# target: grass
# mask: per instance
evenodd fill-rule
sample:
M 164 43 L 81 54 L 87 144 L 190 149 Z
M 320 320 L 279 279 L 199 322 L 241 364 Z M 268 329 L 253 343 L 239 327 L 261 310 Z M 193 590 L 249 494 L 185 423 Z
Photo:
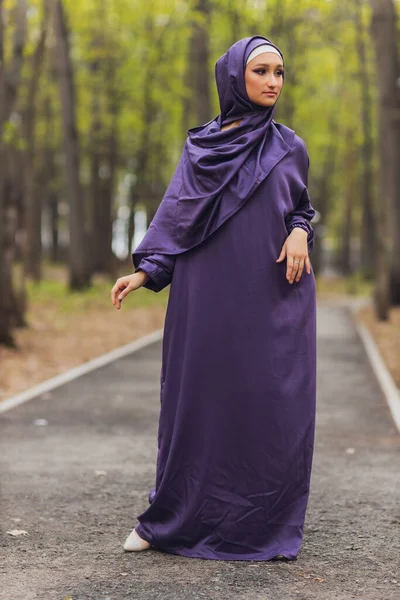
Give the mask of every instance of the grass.
M 317 276 L 316 278 L 317 294 L 322 297 L 330 294 L 339 295 L 362 296 L 362 297 L 371 296 L 374 288 L 373 282 L 366 281 L 362 276 L 361 272 L 357 271 L 348 276 L 326 277 Z
M 71 314 L 84 313 L 95 307 L 107 308 L 112 307 L 110 293 L 115 282 L 102 275 L 94 276 L 92 286 L 82 291 L 72 291 L 68 288 L 67 279 L 67 272 L 65 268 L 45 263 L 44 270 L 44 279 L 38 284 L 28 280 L 27 291 L 29 300 L 28 311 L 28 319 L 31 308 L 38 305 L 51 307 L 56 305 L 58 313 Z M 165 306 L 168 296 L 168 290 L 164 289 L 158 294 L 144 288 L 140 289 L 130 293 L 124 303 L 134 307 Z M 118 276 L 129 274 L 129 268 L 122 269 Z

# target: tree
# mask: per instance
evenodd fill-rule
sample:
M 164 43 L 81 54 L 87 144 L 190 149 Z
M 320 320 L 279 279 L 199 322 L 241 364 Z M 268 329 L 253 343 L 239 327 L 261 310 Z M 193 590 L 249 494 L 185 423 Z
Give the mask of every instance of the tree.
M 24 112 L 23 116 L 26 147 L 25 156 L 25 194 L 24 209 L 25 235 L 24 262 L 26 274 L 32 276 L 35 281 L 39 281 L 41 276 L 41 226 L 42 206 L 41 195 L 38 188 L 38 175 L 36 138 L 37 116 L 36 111 L 37 97 L 45 54 L 48 24 L 48 0 L 44 0 L 42 22 L 39 37 L 31 59 Z
M 387 320 L 390 303 L 390 282 L 392 285 L 392 292 L 398 296 L 395 300 L 400 302 L 400 265 L 398 259 L 400 252 L 400 205 L 399 201 L 400 187 L 400 169 L 399 118 L 398 114 L 399 106 L 399 93 L 397 82 L 399 75 L 395 8 L 392 0 L 370 0 L 373 12 L 371 31 L 375 47 L 376 59 L 376 68 L 379 92 L 379 170 L 380 212 L 377 223 L 378 236 L 377 263 L 377 276 L 375 300 L 378 317 L 383 320 Z M 391 266 L 391 257 L 393 261 Z
M 192 31 L 188 51 L 187 61 L 186 84 L 191 93 L 185 103 L 183 119 L 184 129 L 208 122 L 211 118 L 211 99 L 209 77 L 210 77 L 209 66 L 209 30 L 211 11 L 209 0 L 196 0 L 191 19 L 191 27 Z
M 70 277 L 69 282 L 70 288 L 78 290 L 89 286 L 91 282 L 89 266 L 90 260 L 90 254 L 87 249 L 82 188 L 80 178 L 80 153 L 76 119 L 76 102 L 74 81 L 65 13 L 62 0 L 56 0 L 54 8 L 54 26 L 56 42 L 56 51 L 63 122 L 66 171 L 66 183 L 69 207 L 70 243 L 69 247 L 70 265 Z
M 373 200 L 373 132 L 371 112 L 371 85 L 368 72 L 365 37 L 363 22 L 363 0 L 355 0 L 354 22 L 356 33 L 356 49 L 358 54 L 359 66 L 358 75 L 360 87 L 362 132 L 363 136 L 361 151 L 361 186 L 362 216 L 361 239 L 361 258 L 364 274 L 369 280 L 375 276 L 376 239 L 377 235 L 376 231 Z
M 13 190 L 12 174 L 15 166 L 12 162 L 13 153 L 12 146 L 14 139 L 15 129 L 11 120 L 16 103 L 20 84 L 23 61 L 23 54 L 26 38 L 26 0 L 18 0 L 15 9 L 15 27 L 10 64 L 5 65 L 5 36 L 4 19 L 5 9 L 3 0 L 0 0 L 0 166 L 0 310 L 0 343 L 9 346 L 15 345 L 12 333 L 12 327 L 17 324 L 21 324 L 22 318 L 19 312 L 17 299 L 13 284 L 13 263 L 15 248 L 15 235 L 17 224 L 17 216 L 16 197 Z

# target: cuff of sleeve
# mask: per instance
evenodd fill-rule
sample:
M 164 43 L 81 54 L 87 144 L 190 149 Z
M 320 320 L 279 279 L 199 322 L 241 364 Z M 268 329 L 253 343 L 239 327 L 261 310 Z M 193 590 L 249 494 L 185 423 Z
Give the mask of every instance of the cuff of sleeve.
M 289 235 L 294 227 L 300 227 L 308 232 L 307 239 L 308 249 L 309 255 L 312 251 L 314 246 L 315 236 L 315 232 L 311 224 L 307 221 L 296 221 L 287 226 L 288 233 Z
M 307 226 L 305 223 L 299 222 L 298 222 L 291 224 L 288 229 L 290 234 L 294 227 L 299 227 L 306 231 L 308 235 L 307 238 L 308 241 L 310 241 L 313 236 L 313 232 L 310 225 Z
M 156 292 L 160 291 L 169 284 L 168 276 L 162 268 L 147 262 L 146 263 L 144 258 L 139 265 L 135 270 L 135 273 L 141 270 L 145 272 L 149 277 L 147 281 L 142 287 L 150 290 Z

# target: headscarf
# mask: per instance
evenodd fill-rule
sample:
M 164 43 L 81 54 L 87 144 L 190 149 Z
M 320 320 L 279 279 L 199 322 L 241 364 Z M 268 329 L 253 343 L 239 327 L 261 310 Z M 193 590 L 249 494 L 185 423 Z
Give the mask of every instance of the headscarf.
M 280 52 L 277 48 L 270 44 L 264 44 L 257 47 L 251 52 L 246 61 L 246 65 L 259 55 L 263 53 L 274 53 L 279 56 L 283 59 L 283 58 Z
M 247 95 L 245 83 L 245 71 L 247 58 L 256 47 L 267 43 L 275 47 L 284 60 L 279 49 L 263 36 L 254 36 L 241 39 L 230 47 L 226 53 L 217 60 L 215 67 L 215 74 L 220 106 L 220 114 L 208 123 L 188 130 L 188 134 L 179 163 L 155 215 L 142 241 L 132 254 L 133 262 L 137 266 L 142 258 L 156 252 L 168 254 L 177 254 L 189 250 L 205 240 L 242 206 L 272 169 L 289 151 L 295 133 L 285 128 L 293 135 L 285 139 L 273 121 L 275 106 L 266 107 L 253 103 Z M 221 131 L 223 125 L 241 119 L 240 125 Z M 261 168 L 260 159 L 262 155 L 264 160 Z

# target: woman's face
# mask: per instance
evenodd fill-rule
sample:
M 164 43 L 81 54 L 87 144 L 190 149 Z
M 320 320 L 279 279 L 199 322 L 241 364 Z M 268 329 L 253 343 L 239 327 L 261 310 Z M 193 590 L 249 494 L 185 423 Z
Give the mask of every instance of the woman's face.
M 245 72 L 245 80 L 246 90 L 250 100 L 259 105 L 267 107 L 273 106 L 279 97 L 283 84 L 283 68 L 282 59 L 276 53 L 265 52 L 255 57 L 247 64 Z

